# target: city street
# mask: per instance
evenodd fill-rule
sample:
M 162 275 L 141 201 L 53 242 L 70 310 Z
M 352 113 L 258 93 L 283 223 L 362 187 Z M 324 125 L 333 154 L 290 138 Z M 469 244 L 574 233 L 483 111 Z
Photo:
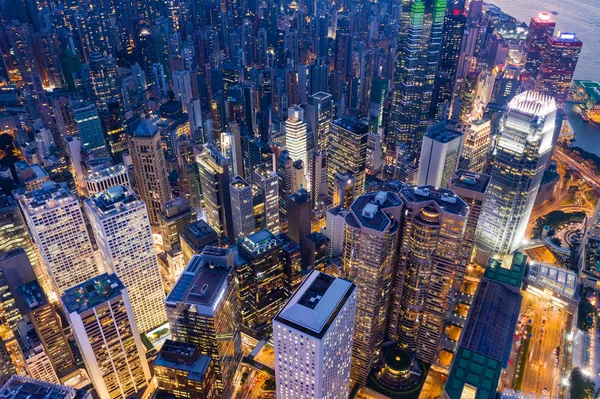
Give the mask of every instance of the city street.
M 540 396 L 556 397 L 558 391 L 559 375 L 556 352 L 559 347 L 562 353 L 562 342 L 566 320 L 566 313 L 564 309 L 559 309 L 551 305 L 546 299 L 537 297 L 525 291 L 521 311 L 522 315 L 529 309 L 527 316 L 520 318 L 521 322 L 531 326 L 531 337 L 525 359 L 524 375 L 521 383 L 520 390 L 526 393 L 533 393 Z M 514 344 L 508 375 L 512 375 L 517 361 Z M 518 379 L 515 375 L 513 383 Z

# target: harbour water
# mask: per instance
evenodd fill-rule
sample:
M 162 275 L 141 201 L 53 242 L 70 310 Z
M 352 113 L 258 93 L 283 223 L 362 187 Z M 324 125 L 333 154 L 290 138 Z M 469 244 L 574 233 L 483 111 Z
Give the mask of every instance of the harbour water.
M 574 78 L 580 80 L 587 80 L 600 81 L 600 0 L 484 0 L 485 2 L 496 5 L 504 12 L 522 21 L 529 23 L 530 18 L 543 11 L 558 12 L 553 17 L 556 21 L 558 31 L 566 31 L 575 32 L 583 44 Z M 575 132 L 575 140 L 574 145 L 600 156 L 600 125 L 589 122 L 585 122 L 577 115 L 578 107 L 567 103 L 564 108 L 568 115 L 570 124 Z

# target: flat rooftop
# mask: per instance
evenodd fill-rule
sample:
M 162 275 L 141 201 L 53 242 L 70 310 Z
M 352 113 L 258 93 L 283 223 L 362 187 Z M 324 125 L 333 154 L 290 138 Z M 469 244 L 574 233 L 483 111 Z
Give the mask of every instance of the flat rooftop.
M 464 201 L 455 193 L 451 190 L 443 188 L 428 185 L 426 186 L 413 186 L 404 188 L 400 192 L 401 198 L 407 202 L 413 203 L 432 202 L 438 205 L 439 208 L 448 213 L 464 216 L 466 217 L 468 212 L 468 207 Z
M 86 176 L 85 180 L 89 182 L 96 182 L 101 181 L 105 179 L 119 175 L 125 174 L 127 172 L 127 168 L 121 164 L 117 164 L 119 165 L 112 166 L 92 173 Z
M 230 249 L 211 247 L 207 247 L 202 255 L 194 255 L 166 299 L 166 303 L 184 303 L 188 305 L 195 305 L 198 313 L 210 316 L 214 313 L 213 309 L 216 309 L 217 305 L 222 299 L 222 294 L 227 287 L 229 278 L 232 271 Z
M 40 307 L 49 303 L 47 298 L 45 294 L 37 281 L 32 281 L 17 288 L 18 291 L 23 301 L 30 310 L 34 310 Z
M 76 202 L 77 200 L 65 183 L 57 183 L 49 181 L 49 182 L 43 183 L 41 188 L 36 190 L 31 191 L 19 196 L 19 199 L 28 213 L 34 213 L 38 211 L 57 208 L 69 202 Z
M 134 207 L 143 206 L 143 202 L 135 192 L 126 186 L 113 186 L 105 191 L 98 193 L 91 197 L 85 200 L 90 209 L 100 216 L 110 216 L 114 214 L 126 211 Z
M 62 302 L 69 313 L 75 312 L 80 313 L 84 312 L 100 304 L 110 300 L 120 295 L 122 290 L 126 288 L 115 273 L 111 274 L 104 273 L 69 289 L 67 289 L 61 297 Z
M 441 122 L 431 126 L 427 131 L 426 135 L 424 136 L 441 143 L 448 143 L 457 139 L 464 135 L 460 132 L 452 129 L 447 126 L 445 122 Z
M 251 185 L 239 176 L 236 176 L 231 180 L 230 185 L 236 189 L 242 189 L 250 186 Z
M 323 336 L 346 302 L 357 287 L 349 281 L 331 276 L 314 270 L 305 279 L 292 297 L 276 317 L 276 321 L 319 338 Z
M 458 169 L 455 173 L 451 179 L 451 186 L 456 187 L 462 188 L 466 190 L 474 191 L 480 193 L 485 193 L 491 179 L 491 176 L 486 174 L 476 173 L 462 169 Z
M 76 389 L 63 385 L 55 384 L 39 380 L 24 376 L 13 375 L 0 390 L 0 397 L 4 399 L 75 399 L 91 397 L 88 392 Z
M 391 227 L 393 223 L 387 214 L 383 210 L 388 208 L 402 206 L 403 202 L 395 193 L 382 191 L 365 194 L 356 199 L 349 208 L 353 211 L 346 216 L 346 221 L 355 227 L 359 227 L 356 222 L 365 227 L 382 232 Z
M 167 339 L 163 345 L 157 357 L 154 362 L 154 366 L 160 366 L 171 369 L 179 370 L 188 373 L 188 379 L 196 381 L 202 381 L 209 367 L 212 358 L 198 353 L 197 345 Z
M 257 256 L 279 246 L 283 244 L 278 238 L 269 231 L 264 229 L 259 231 L 244 238 L 239 244 L 249 255 L 253 256 Z
M 516 252 L 510 255 L 505 255 L 501 258 L 492 257 L 486 266 L 483 277 L 491 280 L 495 280 L 503 284 L 517 288 L 521 287 L 527 267 L 527 256 L 520 252 Z
M 343 117 L 332 122 L 332 124 L 336 125 L 352 133 L 361 135 L 368 133 L 368 126 L 361 121 L 361 120 L 357 118 L 352 116 L 344 115 Z

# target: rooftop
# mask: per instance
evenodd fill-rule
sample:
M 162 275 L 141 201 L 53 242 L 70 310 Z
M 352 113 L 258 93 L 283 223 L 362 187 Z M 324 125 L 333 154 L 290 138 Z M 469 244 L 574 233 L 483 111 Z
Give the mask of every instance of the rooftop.
M 188 373 L 188 379 L 195 381 L 202 381 L 209 367 L 212 357 L 198 354 L 197 346 L 192 344 L 167 339 L 161 348 L 160 352 L 154 362 L 155 367 L 156 366 L 179 370 Z
M 216 244 L 219 238 L 218 234 L 203 220 L 200 220 L 185 227 L 183 231 L 182 235 L 186 241 L 196 247 L 196 249 L 200 250 L 202 245 L 212 244 Z
M 209 246 L 205 248 L 202 255 L 194 255 L 166 299 L 166 303 L 184 303 L 190 305 L 196 305 L 198 313 L 211 316 L 221 300 L 232 272 L 232 258 L 231 251 L 227 249 Z
M 19 199 L 29 213 L 33 213 L 37 211 L 56 208 L 71 202 L 76 202 L 77 200 L 65 183 L 46 182 L 42 184 L 40 189 L 31 191 L 19 196 Z
M 427 186 L 413 186 L 404 188 L 400 191 L 400 195 L 403 200 L 410 203 L 433 202 L 443 211 L 449 213 L 467 217 L 468 207 L 464 201 L 455 193 L 451 190 L 429 185 Z
M 23 301 L 30 310 L 33 310 L 39 307 L 49 303 L 47 298 L 45 294 L 37 281 L 34 280 L 17 288 L 18 291 Z
M 347 280 L 333 277 L 317 271 L 312 271 L 305 279 L 295 293 L 276 317 L 276 321 L 320 338 L 326 333 L 328 328 L 351 295 L 355 290 L 356 286 Z
M 534 91 L 526 91 L 515 96 L 508 104 L 509 113 L 514 110 L 530 116 L 545 116 L 556 110 L 556 104 L 554 98 Z
M 530 283 L 552 291 L 568 298 L 574 298 L 577 286 L 577 275 L 575 272 L 535 262 L 532 262 L 529 269 L 527 280 Z
M 250 184 L 242 178 L 240 176 L 236 176 L 231 180 L 230 184 L 232 187 L 239 190 L 247 187 L 250 187 Z
M 346 221 L 355 225 L 354 218 L 364 227 L 383 232 L 392 227 L 393 223 L 389 216 L 384 211 L 384 209 L 402 206 L 403 202 L 395 193 L 381 191 L 377 193 L 368 193 L 361 196 L 352 203 L 351 208 L 352 212 L 346 216 Z
M 105 191 L 98 193 L 84 201 L 91 210 L 101 217 L 109 216 L 129 210 L 132 208 L 142 206 L 144 203 L 135 192 L 126 186 L 113 186 Z
M 182 196 L 170 200 L 165 202 L 161 206 L 161 210 L 160 214 L 162 219 L 166 222 L 183 215 L 188 215 L 192 213 L 192 209 L 189 200 Z
M 0 397 L 4 399 L 77 399 L 90 397 L 89 393 L 85 391 L 79 390 L 63 385 L 55 384 L 35 379 L 26 376 L 12 375 L 0 390 Z
M 135 129 L 133 135 L 135 137 L 145 137 L 149 138 L 154 136 L 158 130 L 157 122 L 160 120 L 156 117 L 152 119 L 141 119 L 138 125 Z
M 494 257 L 489 260 L 484 272 L 484 277 L 491 280 L 495 280 L 501 283 L 518 288 L 521 287 L 527 266 L 527 256 L 520 252 L 516 252 L 511 255 L 505 255 L 501 258 Z
M 84 180 L 91 182 L 95 182 L 104 180 L 104 179 L 123 174 L 127 172 L 127 170 L 125 166 L 121 164 L 117 164 L 119 165 L 112 166 L 92 173 L 86 176 Z
M 474 191 L 480 193 L 485 193 L 491 179 L 490 175 L 475 173 L 464 169 L 460 169 L 456 171 L 451 179 L 451 187 L 457 187 L 462 188 L 470 191 Z
M 268 230 L 261 230 L 244 238 L 239 245 L 243 248 L 248 255 L 253 256 L 257 256 L 270 250 L 277 247 L 281 246 L 282 242 Z
M 463 348 L 459 348 L 455 356 L 449 376 L 444 389 L 450 399 L 459 399 L 465 397 L 474 397 L 478 399 L 491 399 L 495 398 L 499 379 L 502 367 L 501 362 L 470 350 Z
M 448 143 L 463 136 L 462 132 L 448 128 L 445 122 L 439 122 L 429 127 L 425 136 L 431 139 L 441 143 Z
M 361 120 L 357 118 L 352 116 L 344 115 L 343 117 L 332 122 L 332 124 L 340 127 L 355 134 L 360 134 L 360 135 L 368 133 L 368 126 L 361 121 Z
M 125 289 L 125 287 L 116 274 L 109 274 L 105 273 L 100 275 L 71 288 L 67 289 L 61 297 L 62 302 L 69 313 L 77 312 L 82 313 L 98 305 L 121 295 L 121 291 Z

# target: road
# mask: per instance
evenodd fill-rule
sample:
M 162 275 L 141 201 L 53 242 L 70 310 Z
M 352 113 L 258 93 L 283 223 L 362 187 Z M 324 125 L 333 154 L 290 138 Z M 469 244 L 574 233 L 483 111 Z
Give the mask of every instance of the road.
M 578 171 L 588 182 L 594 185 L 596 189 L 600 189 L 600 177 L 598 176 L 591 170 L 584 165 L 576 161 L 563 152 L 562 148 L 559 146 L 555 147 L 554 155 L 559 161 Z
M 558 397 L 559 371 L 554 352 L 557 347 L 562 347 L 562 339 L 566 322 L 566 311 L 551 307 L 546 299 L 539 298 L 526 291 L 523 297 L 522 314 L 530 305 L 531 307 L 528 318 L 532 320 L 532 335 L 528 352 L 525 356 L 527 360 L 521 390 L 526 393 L 533 393 L 539 396 L 544 395 L 551 397 Z M 511 355 L 514 365 L 516 362 L 514 348 Z

